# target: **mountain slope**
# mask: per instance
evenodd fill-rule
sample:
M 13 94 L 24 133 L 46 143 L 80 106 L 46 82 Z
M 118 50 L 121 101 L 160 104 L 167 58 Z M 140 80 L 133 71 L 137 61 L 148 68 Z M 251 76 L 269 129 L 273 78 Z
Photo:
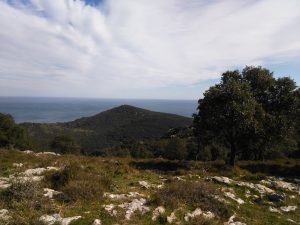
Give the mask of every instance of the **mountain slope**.
M 84 117 L 70 122 L 50 124 L 39 124 L 27 123 L 23 124 L 29 131 L 31 137 L 36 140 L 39 146 L 42 147 L 49 146 L 49 144 L 54 137 L 60 135 L 68 135 L 74 137 L 85 151 L 90 152 L 103 148 L 120 145 L 123 141 L 134 140 L 143 140 L 156 139 L 162 136 L 172 128 L 189 126 L 192 122 L 191 118 L 165 113 L 155 112 L 127 105 L 123 105 L 89 117 Z

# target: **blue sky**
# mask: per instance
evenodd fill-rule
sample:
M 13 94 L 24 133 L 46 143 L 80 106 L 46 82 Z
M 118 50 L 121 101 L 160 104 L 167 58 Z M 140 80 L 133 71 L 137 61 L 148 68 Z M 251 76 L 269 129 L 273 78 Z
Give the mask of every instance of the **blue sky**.
M 177 0 L 66 0 L 0 0 L 0 96 L 44 96 L 67 97 L 128 98 L 187 99 L 198 99 L 208 87 L 218 82 L 222 73 L 227 70 L 241 68 L 247 65 L 261 65 L 273 71 L 276 77 L 289 76 L 300 85 L 300 0 L 294 0 L 233 0 L 221 1 L 191 0 L 187 1 Z

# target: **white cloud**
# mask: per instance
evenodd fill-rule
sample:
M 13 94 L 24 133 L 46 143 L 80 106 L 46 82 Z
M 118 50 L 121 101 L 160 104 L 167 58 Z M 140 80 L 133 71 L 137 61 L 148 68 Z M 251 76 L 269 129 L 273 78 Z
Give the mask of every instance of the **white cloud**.
M 186 96 L 192 98 L 197 97 L 194 91 L 189 94 L 189 88 L 176 89 L 178 94 L 171 93 L 175 88 L 165 91 L 171 86 L 190 86 L 202 80 L 215 79 L 225 70 L 246 65 L 255 64 L 280 63 L 300 58 L 300 0 L 282 0 L 240 1 L 236 0 L 220 1 L 192 0 L 188 1 L 176 0 L 107 0 L 98 8 L 86 5 L 83 1 L 63 0 L 34 0 L 28 1 L 20 0 L 0 1 L 0 95 L 27 95 L 117 97 L 151 97 L 151 90 L 158 90 L 165 87 L 161 98 Z M 146 93 L 141 96 L 138 93 Z

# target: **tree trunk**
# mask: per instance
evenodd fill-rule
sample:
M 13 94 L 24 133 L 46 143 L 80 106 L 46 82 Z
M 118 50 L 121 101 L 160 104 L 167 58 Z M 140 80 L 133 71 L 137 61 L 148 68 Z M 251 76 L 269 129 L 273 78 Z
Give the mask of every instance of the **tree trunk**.
M 231 166 L 234 166 L 235 164 L 236 150 L 236 146 L 234 142 L 235 141 L 231 141 L 231 148 L 230 161 L 229 162 Z

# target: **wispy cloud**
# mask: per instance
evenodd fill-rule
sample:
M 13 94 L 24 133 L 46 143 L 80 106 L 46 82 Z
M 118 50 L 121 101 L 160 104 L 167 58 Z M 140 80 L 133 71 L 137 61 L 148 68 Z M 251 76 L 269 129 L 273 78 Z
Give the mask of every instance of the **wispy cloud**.
M 236 0 L 220 1 L 192 0 L 188 1 L 176 0 L 107 0 L 98 6 L 92 6 L 78 0 L 0 0 L 0 95 L 37 95 L 115 97 L 151 97 L 150 90 L 164 89 L 162 98 L 181 96 L 180 88 L 176 89 L 179 95 L 167 91 L 168 87 L 181 86 L 189 87 L 202 81 L 218 78 L 221 72 L 227 69 L 253 64 L 282 63 L 300 58 L 300 0 L 276 0 L 240 1 Z M 197 97 L 194 92 L 184 93 L 184 97 Z M 144 96 L 138 95 L 145 92 Z

